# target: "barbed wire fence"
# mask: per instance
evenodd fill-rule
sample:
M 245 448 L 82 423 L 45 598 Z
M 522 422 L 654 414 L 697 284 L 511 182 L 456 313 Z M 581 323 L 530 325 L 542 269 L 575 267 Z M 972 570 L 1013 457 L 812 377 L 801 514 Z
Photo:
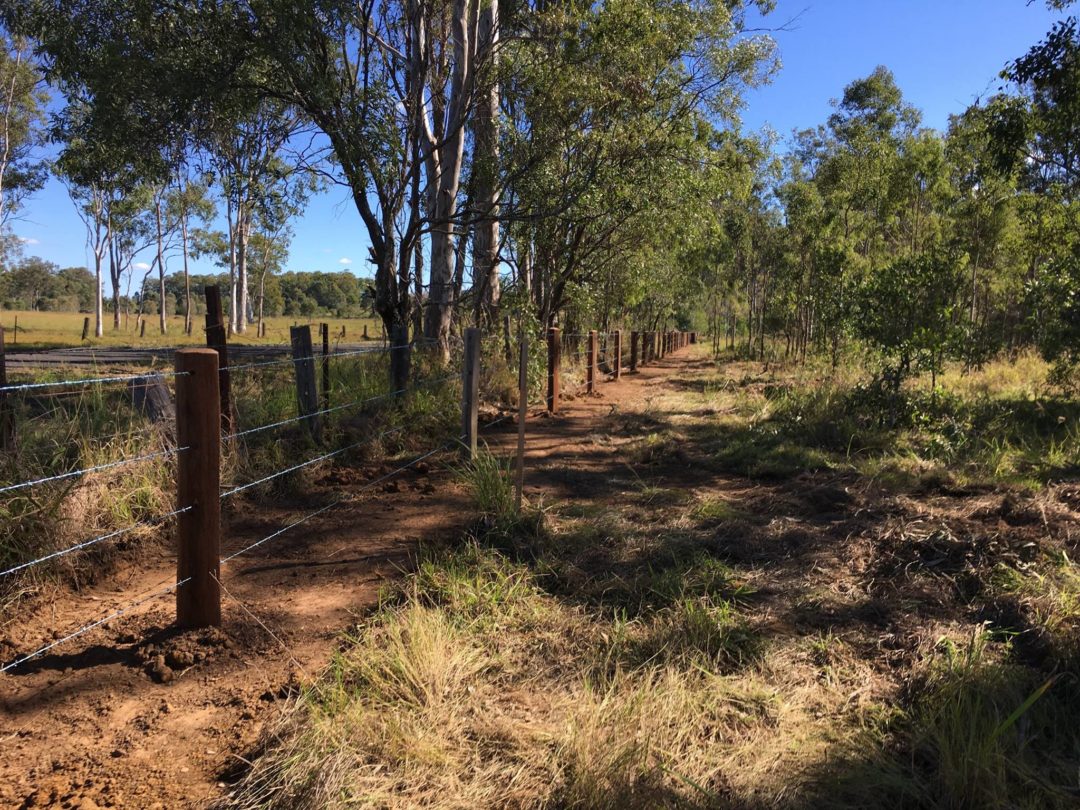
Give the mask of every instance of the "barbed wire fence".
M 7 672 L 163 597 L 176 595 L 178 627 L 220 624 L 221 568 L 443 452 L 458 448 L 468 457 L 476 455 L 479 432 L 518 418 L 518 496 L 520 501 L 524 451 L 524 425 L 530 405 L 545 405 L 552 414 L 558 409 L 563 359 L 558 329 L 548 330 L 548 396 L 529 397 L 525 367 L 529 354 L 522 335 L 518 410 L 479 425 L 480 330 L 468 328 L 453 344 L 461 372 L 421 378 L 387 391 L 329 405 L 329 372 L 324 372 L 323 407 L 306 409 L 302 366 L 313 366 L 312 353 L 294 350 L 294 357 L 222 366 L 218 349 L 183 349 L 176 351 L 176 370 L 158 374 L 176 386 L 175 446 L 37 477 L 0 486 L 0 495 L 25 491 L 132 465 L 175 460 L 176 507 L 11 565 L 0 572 L 0 583 L 16 575 L 140 531 L 177 525 L 177 574 L 128 603 L 69 631 L 51 630 L 54 639 L 1 665 L 0 673 Z M 230 553 L 221 552 L 221 505 L 246 492 L 363 448 L 377 446 L 408 431 L 406 425 L 396 425 L 371 433 L 270 472 L 224 484 L 220 481 L 222 448 L 240 444 L 252 437 L 354 411 L 394 402 L 419 391 L 444 389 L 460 381 L 461 427 L 387 471 Z M 296 370 L 297 414 L 240 429 L 230 417 L 226 431 L 225 408 L 231 418 L 233 404 L 221 398 L 221 380 L 236 372 L 291 367 Z M 569 357 L 585 356 L 588 367 L 586 383 L 574 392 L 596 390 L 601 349 L 609 367 L 608 379 L 619 380 L 623 367 L 622 332 L 605 333 L 601 344 L 595 331 L 587 334 L 588 348 Z M 32 391 L 137 383 L 146 379 L 145 373 L 0 385 L 0 398 Z M 637 350 L 641 345 L 641 362 L 694 341 L 682 333 L 635 333 L 630 361 L 632 369 L 638 365 Z M 430 342 L 420 340 L 347 351 L 323 352 L 324 363 L 365 356 L 390 357 L 390 380 L 401 379 L 393 361 Z M 306 345 L 310 348 L 310 325 L 294 327 L 309 332 Z

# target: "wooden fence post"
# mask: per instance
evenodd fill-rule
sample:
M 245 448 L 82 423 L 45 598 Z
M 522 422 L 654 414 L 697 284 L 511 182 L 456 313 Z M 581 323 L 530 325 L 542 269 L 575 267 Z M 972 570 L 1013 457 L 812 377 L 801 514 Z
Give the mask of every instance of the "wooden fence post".
M 311 332 L 310 325 L 290 327 L 290 334 L 297 395 L 299 416 L 310 416 L 306 421 L 313 440 L 319 441 L 321 434 L 319 417 L 311 415 L 318 411 L 318 398 Z
M 331 373 L 330 362 L 329 331 L 329 323 L 321 323 L 322 339 L 322 402 L 323 410 L 329 410 L 330 406 Z
M 622 331 L 617 329 L 614 333 L 614 379 L 617 383 L 621 379 L 622 363 Z
M 480 330 L 476 328 L 467 328 L 464 333 L 464 356 L 462 398 L 462 430 L 464 445 L 463 451 L 467 458 L 472 459 L 476 457 L 477 451 L 479 382 L 480 362 Z
M 206 337 L 207 347 L 217 351 L 219 362 L 219 390 L 222 431 L 231 432 L 233 427 L 231 399 L 230 373 L 228 366 L 227 340 L 219 288 L 215 285 L 205 285 L 204 292 L 206 307 Z
M 632 373 L 636 373 L 638 366 L 638 355 L 640 335 L 639 331 L 631 331 L 631 344 L 629 370 Z
M 16 446 L 16 435 L 14 413 L 8 398 L 8 393 L 0 389 L 0 450 L 14 450 Z M 5 332 L 4 327 L 0 325 L 0 388 L 7 386 L 5 341 Z
M 598 360 L 597 330 L 591 330 L 588 332 L 587 355 L 586 393 L 594 393 L 597 370 Z
M 503 320 L 504 351 L 508 368 L 512 368 L 513 359 L 513 355 L 511 337 L 511 315 L 505 314 Z
M 81 340 L 85 342 L 88 338 L 89 329 L 90 325 L 90 317 L 84 317 L 83 327 Z
M 519 337 L 520 341 L 519 356 L 519 380 L 518 437 L 516 467 L 516 489 L 515 498 L 516 512 L 521 513 L 523 500 L 524 469 L 525 439 L 525 424 L 527 416 L 528 400 L 528 337 L 523 328 L 519 326 Z
M 560 390 L 560 376 L 561 348 L 560 331 L 558 327 L 549 327 L 548 332 L 547 407 L 549 414 L 554 414 L 558 409 Z
M 403 396 L 409 380 L 411 356 L 409 343 L 408 328 L 407 324 L 399 324 L 392 327 L 390 338 L 390 373 L 391 391 L 397 392 L 399 396 Z
M 362 340 L 366 341 L 369 340 L 368 333 L 368 327 L 366 323 L 363 326 Z
M 146 318 L 140 318 L 140 339 L 145 337 Z
M 183 511 L 177 517 L 178 547 L 177 582 L 184 582 L 176 591 L 177 624 L 184 629 L 221 625 L 220 586 L 218 580 L 220 569 L 220 452 L 222 418 L 220 407 L 219 355 L 212 349 L 178 349 L 175 355 L 176 381 L 176 436 L 179 449 L 177 475 L 177 509 Z

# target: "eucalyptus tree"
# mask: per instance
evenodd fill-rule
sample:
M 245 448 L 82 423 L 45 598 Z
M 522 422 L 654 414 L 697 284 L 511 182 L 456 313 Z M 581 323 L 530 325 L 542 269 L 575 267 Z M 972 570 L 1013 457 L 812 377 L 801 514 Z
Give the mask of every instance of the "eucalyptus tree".
M 193 316 L 189 260 L 192 246 L 192 230 L 200 224 L 212 221 L 216 214 L 216 208 L 209 196 L 209 188 L 206 182 L 192 173 L 187 162 L 183 162 L 175 175 L 166 202 L 166 216 L 173 229 L 179 233 L 181 258 L 183 267 L 184 328 L 185 334 L 190 334 L 193 327 Z
M 46 164 L 38 152 L 44 141 L 45 108 L 48 94 L 42 89 L 42 80 L 28 40 L 24 37 L 11 34 L 0 24 L 0 261 L 5 257 L 4 249 L 11 221 L 28 195 L 40 189 L 47 176 Z
M 631 0 L 621 3 L 557 8 L 540 4 L 504 21 L 503 30 L 511 36 L 520 29 L 524 32 L 502 54 L 511 65 L 505 93 L 504 217 L 527 223 L 511 246 L 519 265 L 531 268 L 534 303 L 543 323 L 551 323 L 573 294 L 607 278 L 607 267 L 645 249 L 651 218 L 659 213 L 651 199 L 669 199 L 662 191 L 683 165 L 699 159 L 698 134 L 713 122 L 722 127 L 736 121 L 743 89 L 766 80 L 773 65 L 771 40 L 747 33 L 747 10 L 751 5 L 768 12 L 772 3 L 691 3 L 674 6 L 649 0 Z

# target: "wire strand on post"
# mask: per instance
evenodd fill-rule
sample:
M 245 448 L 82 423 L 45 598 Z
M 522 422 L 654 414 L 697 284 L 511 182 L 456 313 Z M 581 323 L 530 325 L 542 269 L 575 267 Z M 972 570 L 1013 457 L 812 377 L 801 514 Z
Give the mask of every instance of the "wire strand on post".
M 82 627 L 10 663 L 0 667 L 0 673 L 9 671 L 33 659 L 50 650 L 76 638 L 106 623 L 129 613 L 146 603 L 175 591 L 188 582 L 190 578 L 175 582 L 162 590 L 156 592 L 104 617 Z
M 181 447 L 116 461 L 53 476 L 18 483 L 0 488 L 0 494 L 54 481 L 62 480 L 82 475 L 158 458 L 170 457 L 191 448 Z

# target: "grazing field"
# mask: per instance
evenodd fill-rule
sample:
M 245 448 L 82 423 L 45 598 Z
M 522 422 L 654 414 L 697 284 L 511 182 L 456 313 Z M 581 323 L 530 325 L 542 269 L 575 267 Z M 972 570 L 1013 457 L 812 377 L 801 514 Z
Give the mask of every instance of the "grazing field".
M 167 334 L 161 335 L 157 315 L 147 315 L 144 335 L 136 317 L 121 318 L 121 329 L 113 330 L 111 315 L 106 314 L 104 335 L 100 338 L 94 337 L 93 315 L 90 314 L 89 340 L 82 341 L 85 312 L 0 311 L 0 323 L 4 328 L 7 348 L 41 349 L 71 347 L 167 347 L 204 344 L 204 315 L 195 315 L 192 335 L 184 335 L 184 320 L 181 315 L 168 318 Z M 267 336 L 258 339 L 256 324 L 249 325 L 248 332 L 231 336 L 233 342 L 256 344 L 280 344 L 289 342 L 289 329 L 291 325 L 329 323 L 331 339 L 355 342 L 363 339 L 365 327 L 370 340 L 382 339 L 381 322 L 375 318 L 336 318 L 319 316 L 307 317 L 274 316 L 265 318 Z M 342 327 L 346 336 L 341 337 Z

